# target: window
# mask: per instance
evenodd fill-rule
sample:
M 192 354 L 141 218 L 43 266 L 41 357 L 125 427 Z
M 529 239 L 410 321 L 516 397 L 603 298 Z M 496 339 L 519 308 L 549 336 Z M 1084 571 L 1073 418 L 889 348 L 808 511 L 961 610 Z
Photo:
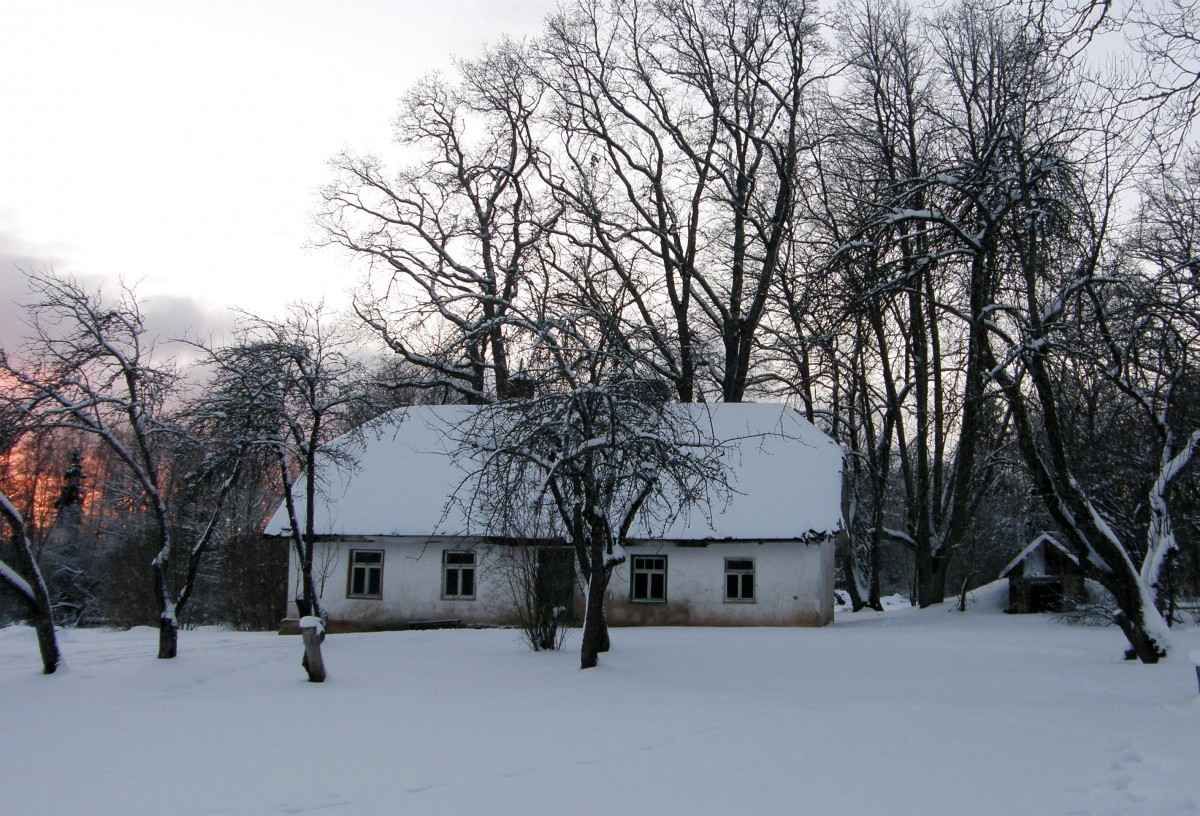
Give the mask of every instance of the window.
M 632 559 L 632 571 L 630 601 L 665 603 L 667 598 L 666 585 L 667 558 L 663 555 L 650 556 L 644 555 L 634 555 Z
M 351 550 L 349 564 L 349 579 L 347 596 L 351 598 L 382 598 L 382 590 L 383 550 Z
M 443 555 L 443 599 L 475 599 L 475 574 L 476 566 L 475 553 L 471 551 L 446 551 Z
M 755 579 L 754 560 L 747 558 L 725 558 L 725 600 L 732 602 L 754 602 Z

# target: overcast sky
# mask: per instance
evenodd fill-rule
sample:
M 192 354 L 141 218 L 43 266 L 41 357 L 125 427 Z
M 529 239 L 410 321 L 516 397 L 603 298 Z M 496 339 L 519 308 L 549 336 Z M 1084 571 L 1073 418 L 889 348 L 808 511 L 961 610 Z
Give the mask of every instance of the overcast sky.
M 330 177 L 325 162 L 343 147 L 388 155 L 391 121 L 402 92 L 426 71 L 449 68 L 451 55 L 470 56 L 505 33 L 519 36 L 536 32 L 552 0 L 84 0 L 2 0 L 0 15 L 0 344 L 11 344 L 23 285 L 18 267 L 51 265 L 59 272 L 135 283 L 162 319 L 199 332 L 227 321 L 228 305 L 269 313 L 298 298 L 341 301 L 359 272 L 340 254 L 307 250 L 316 189 Z

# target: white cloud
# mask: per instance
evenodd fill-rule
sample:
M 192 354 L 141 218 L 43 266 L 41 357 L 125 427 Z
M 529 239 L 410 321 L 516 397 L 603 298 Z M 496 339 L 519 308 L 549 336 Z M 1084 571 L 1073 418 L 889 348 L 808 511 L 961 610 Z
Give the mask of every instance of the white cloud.
M 235 305 L 267 313 L 294 299 L 340 301 L 357 275 L 337 254 L 306 252 L 316 189 L 328 179 L 327 160 L 345 146 L 387 154 L 396 102 L 409 84 L 428 70 L 449 67 L 451 54 L 474 55 L 484 41 L 535 31 L 554 0 L 459 0 L 435 4 L 382 0 L 299 0 L 147 2 L 143 0 L 8 0 L 0 43 L 0 104 L 7 125 L 0 132 L 0 211 L 9 209 L 20 219 L 22 236 L 41 245 L 70 245 L 72 270 L 140 282 L 143 294 L 178 296 L 221 307 Z

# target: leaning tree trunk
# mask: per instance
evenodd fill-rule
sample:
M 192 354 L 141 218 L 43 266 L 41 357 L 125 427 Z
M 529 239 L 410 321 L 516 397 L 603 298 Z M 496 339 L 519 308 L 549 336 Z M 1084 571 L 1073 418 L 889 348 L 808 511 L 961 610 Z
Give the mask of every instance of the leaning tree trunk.
M 44 674 L 53 674 L 56 670 L 61 658 L 57 645 L 54 622 L 51 614 L 45 613 L 37 616 L 34 620 L 34 626 L 38 642 Z
M 30 545 L 24 519 L 4 494 L 0 491 L 0 516 L 9 526 L 11 533 L 11 542 L 18 569 L 28 576 L 27 581 L 0 561 L 0 577 L 15 589 L 28 607 L 37 637 L 44 675 L 54 674 L 61 660 L 61 656 L 57 643 L 53 611 L 48 591 Z
M 1154 664 L 1167 654 L 1166 624 L 1153 602 L 1149 589 L 1140 583 L 1137 576 L 1126 576 L 1124 581 L 1107 581 L 1105 585 L 1117 601 L 1118 610 L 1114 615 L 1114 620 L 1128 640 L 1131 648 L 1126 652 L 1126 659 L 1137 659 L 1146 664 Z
M 1123 610 L 1119 610 L 1114 616 L 1114 620 L 1122 631 L 1131 645 L 1126 654 L 1126 658 L 1131 660 L 1136 659 L 1145 664 L 1156 664 L 1161 657 L 1165 656 L 1156 639 L 1151 636 L 1144 624 L 1131 618 Z
M 61 654 L 58 648 L 53 614 L 48 592 L 39 572 L 34 576 L 34 580 L 29 582 L 33 593 L 32 597 L 22 594 L 30 613 L 30 619 L 33 624 L 38 643 L 44 674 L 54 674 L 61 660 Z

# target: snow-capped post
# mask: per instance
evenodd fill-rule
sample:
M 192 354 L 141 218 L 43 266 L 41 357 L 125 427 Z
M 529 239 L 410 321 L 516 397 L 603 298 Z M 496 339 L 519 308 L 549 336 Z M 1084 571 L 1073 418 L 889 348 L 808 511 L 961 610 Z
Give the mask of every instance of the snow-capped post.
M 321 644 L 324 640 L 325 632 L 324 625 L 320 617 L 309 615 L 301 618 L 299 624 L 305 651 L 304 659 L 302 663 L 308 674 L 309 681 L 319 683 L 327 679 L 321 652 Z

